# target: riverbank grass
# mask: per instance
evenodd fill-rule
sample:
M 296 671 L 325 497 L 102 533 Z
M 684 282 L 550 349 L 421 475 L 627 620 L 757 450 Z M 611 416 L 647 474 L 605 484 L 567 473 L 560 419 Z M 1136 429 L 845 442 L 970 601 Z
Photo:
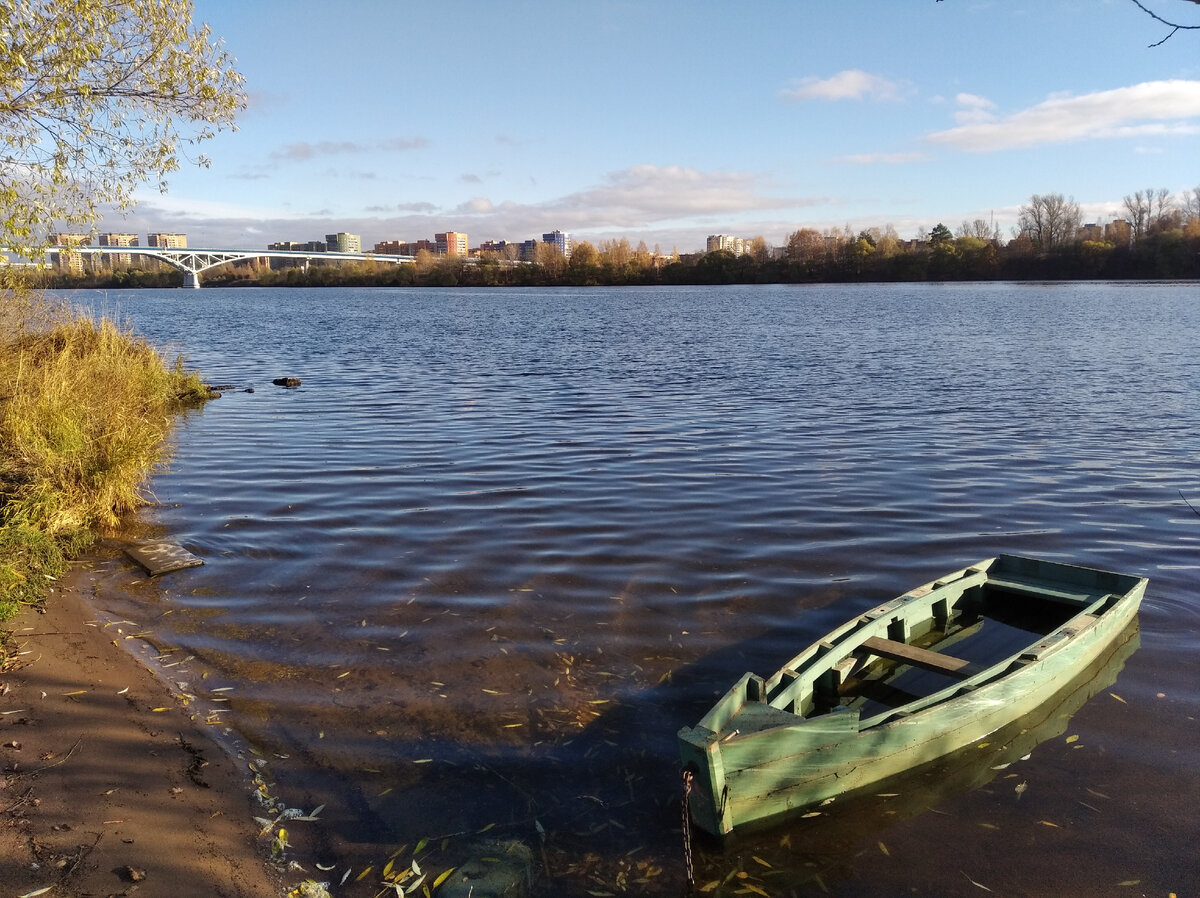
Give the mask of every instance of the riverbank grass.
M 209 392 L 197 374 L 185 373 L 181 359 L 171 364 L 143 339 L 106 318 L 93 317 L 20 288 L 0 290 L 0 621 L 12 617 L 22 605 L 40 603 L 49 585 L 65 570 L 66 558 L 91 542 L 99 532 L 116 525 L 120 516 L 145 503 L 147 478 L 164 460 L 172 412 L 204 401 Z

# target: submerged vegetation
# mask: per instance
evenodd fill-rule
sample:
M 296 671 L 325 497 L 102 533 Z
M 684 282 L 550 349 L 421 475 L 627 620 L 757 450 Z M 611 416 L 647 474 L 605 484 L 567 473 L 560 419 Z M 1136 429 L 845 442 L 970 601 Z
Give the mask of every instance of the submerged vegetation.
M 181 359 L 170 365 L 154 347 L 109 319 L 92 317 L 10 281 L 0 288 L 0 621 L 10 618 L 23 606 L 41 601 L 49 584 L 65 570 L 65 559 L 90 543 L 101 530 L 114 526 L 122 515 L 144 503 L 146 478 L 163 460 L 172 410 L 203 401 L 209 393 L 198 375 L 184 372 Z

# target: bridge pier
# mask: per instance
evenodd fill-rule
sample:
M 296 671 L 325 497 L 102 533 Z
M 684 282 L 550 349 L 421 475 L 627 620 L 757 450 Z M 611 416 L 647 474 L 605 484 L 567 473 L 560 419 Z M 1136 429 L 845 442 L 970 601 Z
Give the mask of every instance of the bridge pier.
M 194 288 L 199 289 L 201 285 L 199 275 L 197 272 L 189 271 L 185 271 L 183 285 L 186 288 Z

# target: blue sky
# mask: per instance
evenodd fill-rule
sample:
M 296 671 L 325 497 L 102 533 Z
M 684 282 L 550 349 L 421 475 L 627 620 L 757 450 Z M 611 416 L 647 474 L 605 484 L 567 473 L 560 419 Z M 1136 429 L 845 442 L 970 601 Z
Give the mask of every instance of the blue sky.
M 1129 0 L 895 0 L 752 2 L 449 2 L 195 0 L 195 16 L 223 38 L 247 79 L 250 103 L 238 127 L 203 145 L 212 168 L 187 165 L 171 177 L 166 196 L 148 187 L 128 217 L 108 216 L 103 229 L 186 231 L 192 246 L 255 247 L 279 240 L 311 241 L 333 231 L 358 232 L 367 248 L 379 240 L 429 238 L 439 230 L 466 231 L 472 246 L 489 239 L 523 240 L 557 228 L 595 242 L 623 237 L 685 252 L 703 248 L 706 234 L 763 235 L 774 245 L 798 228 L 894 226 L 903 238 L 975 218 L 994 219 L 1006 234 L 1030 194 L 1056 192 L 1075 197 L 1088 220 L 1118 217 L 1123 196 L 1145 188 L 1179 191 L 1200 185 L 1200 31 L 1182 32 L 1151 49 L 1168 32 Z M 1200 24 L 1200 9 L 1185 0 L 1142 0 L 1165 17 Z

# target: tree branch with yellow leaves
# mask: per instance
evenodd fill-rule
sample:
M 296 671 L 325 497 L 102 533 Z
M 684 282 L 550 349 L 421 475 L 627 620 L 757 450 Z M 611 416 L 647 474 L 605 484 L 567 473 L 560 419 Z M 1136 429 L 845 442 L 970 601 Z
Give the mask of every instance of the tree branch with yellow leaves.
M 192 25 L 192 0 L 124 0 L 118 4 L 91 0 L 0 0 L 0 246 L 33 257 L 54 229 L 92 228 L 104 206 L 129 209 L 137 185 L 155 180 L 164 191 L 167 175 L 179 168 L 180 145 L 196 145 L 235 125 L 236 114 L 247 105 L 243 79 L 233 58 L 206 25 Z

